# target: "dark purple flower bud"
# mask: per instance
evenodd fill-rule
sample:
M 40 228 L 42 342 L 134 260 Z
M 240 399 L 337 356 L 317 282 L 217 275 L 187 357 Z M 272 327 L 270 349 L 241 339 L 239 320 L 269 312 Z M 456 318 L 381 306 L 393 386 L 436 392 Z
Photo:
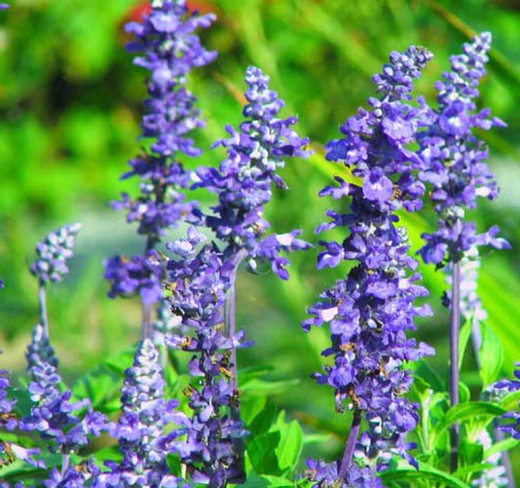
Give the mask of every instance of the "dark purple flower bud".
M 73 249 L 75 244 L 76 236 L 82 225 L 77 223 L 64 226 L 48 234 L 43 241 L 39 242 L 36 247 L 37 258 L 30 268 L 32 274 L 37 277 L 40 283 L 45 284 L 49 282 L 60 282 L 68 272 L 67 262 L 73 255 Z

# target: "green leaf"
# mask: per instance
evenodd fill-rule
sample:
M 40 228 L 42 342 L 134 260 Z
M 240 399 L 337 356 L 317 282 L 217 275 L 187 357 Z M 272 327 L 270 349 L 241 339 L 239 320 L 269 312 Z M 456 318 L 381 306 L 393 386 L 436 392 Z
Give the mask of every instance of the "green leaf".
M 480 401 L 461 403 L 450 408 L 446 414 L 445 422 L 447 427 L 457 422 L 461 422 L 469 420 L 473 420 L 477 417 L 489 417 L 490 420 L 507 412 L 503 408 L 493 403 Z
M 471 396 L 471 393 L 469 388 L 465 383 L 461 382 L 459 382 L 459 401 L 461 404 L 466 403 L 470 400 Z
M 247 481 L 244 483 L 238 486 L 245 488 L 267 488 L 269 485 L 267 480 L 262 477 L 260 477 L 256 475 L 251 475 L 253 476 L 248 476 Z
M 468 465 L 458 469 L 452 475 L 461 478 L 465 478 L 476 473 L 495 467 L 491 464 L 487 463 L 478 463 L 474 464 Z
M 420 360 L 410 366 L 414 367 L 415 372 L 414 376 L 423 380 L 422 384 L 425 388 L 427 386 L 436 391 L 444 391 L 444 384 L 442 380 L 437 373 L 428 362 L 421 358 Z
M 458 367 L 460 371 L 465 353 L 471 332 L 473 319 L 469 318 L 471 319 L 466 320 L 464 324 L 461 328 L 459 334 L 459 340 L 458 361 Z
M 265 433 L 269 431 L 274 422 L 278 415 L 278 411 L 276 406 L 273 403 L 269 402 L 265 407 L 254 419 L 249 428 L 250 433 L 252 438 L 256 437 L 257 435 Z
M 489 448 L 485 450 L 483 455 L 484 459 L 488 459 L 489 457 L 501 452 L 508 451 L 520 445 L 520 441 L 512 438 L 508 438 L 504 440 L 494 444 Z
M 267 400 L 266 396 L 254 395 L 249 395 L 241 398 L 240 407 L 240 415 L 242 419 L 246 425 L 250 425 L 257 416 L 266 408 Z
M 483 459 L 483 446 L 475 442 L 470 442 L 467 438 L 463 438 L 460 443 L 458 453 L 461 464 L 470 465 L 475 465 L 481 463 Z
M 267 475 L 263 475 L 262 478 L 266 480 L 268 482 L 268 486 L 273 487 L 280 487 L 278 488 L 287 487 L 294 487 L 294 481 L 283 477 L 273 476 Z
M 303 435 L 302 430 L 298 421 L 294 420 L 280 428 L 281 439 L 276 451 L 279 467 L 284 471 L 293 470 L 297 464 L 303 445 Z
M 428 464 L 420 462 L 418 471 L 412 468 L 402 468 L 395 470 L 390 470 L 383 472 L 380 476 L 385 485 L 390 482 L 397 481 L 427 480 L 443 484 L 450 487 L 465 488 L 470 488 L 467 484 L 454 476 L 439 470 Z
M 504 353 L 503 348 L 497 336 L 485 323 L 479 324 L 481 329 L 482 339 L 482 344 L 478 352 L 480 365 L 480 376 L 482 380 L 484 388 L 490 384 L 495 382 L 500 376 L 501 371 L 504 360 Z
M 281 474 L 275 451 L 280 441 L 280 432 L 269 432 L 261 435 L 257 436 L 250 441 L 247 446 L 247 454 L 256 474 L 272 474 L 277 475 Z

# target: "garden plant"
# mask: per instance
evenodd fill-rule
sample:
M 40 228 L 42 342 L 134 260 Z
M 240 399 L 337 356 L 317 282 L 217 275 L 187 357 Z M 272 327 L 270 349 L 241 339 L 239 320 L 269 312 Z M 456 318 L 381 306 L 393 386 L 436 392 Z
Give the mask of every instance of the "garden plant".
M 3 362 L 0 372 L 0 487 L 175 487 L 179 486 L 316 487 L 513 487 L 518 472 L 513 455 L 520 442 L 520 364 L 503 365 L 502 345 L 490 328 L 477 285 L 480 263 L 492 254 L 513 251 L 497 225 L 478 227 L 472 217 L 481 200 L 495 201 L 499 188 L 488 166 L 489 151 L 484 134 L 509 130 L 505 122 L 480 106 L 479 88 L 486 78 L 492 39 L 490 32 L 473 34 L 450 58 L 439 79 L 422 94 L 416 86 L 435 54 L 419 44 L 389 53 L 387 61 L 371 79 L 372 94 L 355 113 L 335 122 L 341 132 L 322 147 L 298 127 L 307 114 L 293 115 L 272 85 L 267 69 L 244 65 L 243 86 L 225 84 L 241 106 L 233 120 L 218 121 L 224 132 L 204 149 L 197 134 L 207 131 L 204 105 L 189 82 L 194 72 L 207 69 L 218 57 L 200 39 L 217 19 L 205 3 L 203 13 L 186 0 L 150 0 L 126 23 L 127 45 L 135 66 L 145 73 L 146 96 L 142 106 L 139 142 L 121 178 L 129 188 L 110 203 L 138 235 L 139 248 L 132 255 L 115 247 L 102 263 L 108 298 L 140 303 L 127 318 L 140 326 L 127 335 L 127 344 L 110 345 L 112 355 L 73 380 L 60 371 L 50 298 L 60 283 L 66 284 L 85 225 L 70 222 L 48 233 L 37 245 L 28 265 L 35 291 L 34 326 L 26 351 L 27 373 L 14 375 Z M 300 324 L 285 324 L 294 336 L 309 337 L 319 351 L 322 363 L 299 382 L 315 381 L 332 418 L 338 419 L 335 450 L 325 429 L 303 415 L 293 419 L 271 399 L 277 391 L 290 389 L 294 404 L 309 401 L 294 383 L 269 376 L 269 357 L 256 364 L 254 354 L 241 354 L 271 340 L 259 324 L 242 327 L 240 308 L 247 306 L 247 286 L 272 278 L 290 283 L 302 263 L 312 263 L 312 277 L 323 286 L 301 311 L 307 315 Z M 297 179 L 286 184 L 284 168 L 311 164 L 318 157 L 331 176 L 317 195 L 325 212 L 313 228 L 295 228 L 282 219 L 270 222 L 271 199 L 297 190 Z M 449 365 L 446 379 L 432 366 L 437 350 L 422 339 L 421 328 L 431 315 L 438 321 Z M 443 285 L 429 289 L 422 270 L 435 274 Z M 468 366 L 480 380 L 468 386 L 460 377 Z M 409 222 L 426 217 L 431 225 L 419 234 Z M 14 15 L 17 7 L 1 4 L 1 15 Z M 274 295 L 267 309 L 278 307 Z M 307 239 L 315 231 L 318 242 Z

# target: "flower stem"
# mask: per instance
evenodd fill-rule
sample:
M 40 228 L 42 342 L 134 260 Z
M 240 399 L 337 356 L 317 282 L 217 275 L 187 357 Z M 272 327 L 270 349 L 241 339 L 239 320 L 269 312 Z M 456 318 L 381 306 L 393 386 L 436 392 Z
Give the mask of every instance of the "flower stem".
M 352 459 L 352 457 L 357 439 L 361 422 L 361 412 L 357 408 L 354 412 L 351 426 L 345 449 L 341 463 L 339 474 L 339 478 L 343 479 L 349 470 Z
M 227 337 L 233 338 L 236 333 L 236 295 L 235 288 L 237 265 L 233 272 L 231 279 L 231 285 L 226 297 L 224 312 L 225 328 Z M 244 461 L 244 444 L 242 439 L 238 438 L 233 441 L 234 448 L 236 475 L 228 481 L 237 484 L 241 484 L 245 482 Z M 231 380 L 232 392 L 238 393 L 238 373 L 236 347 L 233 342 L 231 349 L 231 372 L 232 370 Z M 237 401 L 232 403 L 230 407 L 231 413 L 231 418 L 235 421 L 240 421 L 240 407 L 237 393 Z
M 46 292 L 45 285 L 40 279 L 39 284 L 38 304 L 39 310 L 39 322 L 43 329 L 45 336 L 49 339 L 49 330 L 47 313 L 46 296 Z
M 70 458 L 69 455 L 62 454 L 62 461 L 61 472 L 61 476 L 64 477 L 69 467 Z
M 452 269 L 451 309 L 450 320 L 450 401 L 451 406 L 456 406 L 459 402 L 459 380 L 458 357 L 459 341 L 460 319 L 460 262 L 454 262 Z M 450 429 L 450 466 L 453 473 L 457 468 L 457 454 L 459 430 L 457 424 L 453 424 Z
M 153 308 L 152 304 L 146 303 L 143 301 L 141 301 L 142 309 L 142 327 L 141 334 L 143 339 L 147 338 L 150 339 L 152 338 L 152 314 Z

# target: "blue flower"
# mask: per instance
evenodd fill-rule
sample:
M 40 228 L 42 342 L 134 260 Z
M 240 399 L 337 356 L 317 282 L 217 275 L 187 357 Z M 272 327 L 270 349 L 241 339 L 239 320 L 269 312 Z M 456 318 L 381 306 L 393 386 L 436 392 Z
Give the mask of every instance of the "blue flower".
M 295 116 L 279 120 L 278 115 L 284 104 L 275 91 L 269 90 L 269 78 L 258 68 L 251 66 L 246 69 L 245 79 L 247 86 L 245 96 L 248 102 L 242 112 L 246 119 L 240 126 L 238 131 L 228 125 L 226 129 L 230 137 L 215 143 L 213 147 L 222 146 L 227 150 L 227 157 L 218 168 L 199 168 L 194 188 L 203 187 L 218 195 L 219 204 L 212 208 L 215 214 L 206 217 L 205 222 L 227 246 L 225 253 L 237 265 L 241 259 L 246 259 L 251 270 L 255 270 L 258 260 L 269 262 L 273 271 L 282 279 L 288 279 L 287 265 L 289 260 L 280 256 L 281 252 L 306 249 L 310 246 L 297 237 L 301 232 L 295 231 L 278 236 L 272 235 L 265 237 L 269 224 L 263 217 L 264 207 L 271 199 L 273 184 L 280 188 L 287 187 L 276 171 L 283 167 L 286 157 L 306 157 L 311 153 L 305 149 L 309 140 L 300 138 L 290 127 L 296 123 Z
M 45 284 L 49 282 L 60 282 L 68 272 L 67 262 L 73 255 L 73 249 L 75 245 L 76 236 L 81 228 L 81 224 L 76 223 L 64 226 L 48 234 L 43 241 L 39 242 L 36 247 L 37 258 L 30 268 L 32 274 L 38 278 L 40 284 Z
M 180 190 L 189 186 L 190 175 L 176 158 L 179 152 L 192 157 L 201 154 L 188 134 L 194 129 L 204 125 L 195 106 L 195 98 L 186 88 L 187 75 L 193 68 L 206 65 L 215 59 L 216 53 L 204 49 L 194 32 L 200 28 L 208 28 L 215 18 L 213 14 L 198 16 L 189 13 L 184 0 L 152 2 L 151 11 L 141 22 L 130 22 L 125 29 L 134 35 L 134 41 L 127 46 L 130 51 L 137 53 L 133 63 L 149 71 L 147 82 L 148 97 L 144 102 L 144 112 L 141 125 L 143 137 L 151 140 L 150 152 L 138 156 L 130 161 L 131 170 L 122 175 L 122 180 L 136 175 L 140 180 L 140 195 L 134 199 L 124 193 L 121 200 L 113 203 L 114 209 L 127 209 L 127 222 L 138 222 L 138 232 L 148 237 L 147 249 L 151 250 L 167 229 L 174 227 L 182 220 L 194 221 L 193 211 L 196 205 L 192 202 L 186 202 Z
M 446 262 L 458 262 L 473 246 L 488 245 L 500 249 L 508 248 L 509 244 L 503 239 L 496 237 L 498 229 L 495 225 L 485 233 L 477 234 L 475 223 L 464 221 L 465 209 L 473 209 L 479 196 L 492 200 L 499 194 L 497 184 L 486 163 L 488 151 L 484 143 L 474 135 L 474 129 L 488 129 L 505 125 L 501 120 L 490 116 L 489 109 L 478 111 L 474 100 L 479 96 L 478 87 L 479 81 L 486 74 L 485 65 L 488 60 L 487 53 L 490 48 L 491 34 L 485 33 L 474 37 L 471 43 L 463 45 L 464 54 L 450 57 L 451 70 L 443 74 L 442 79 L 436 83 L 438 109 L 432 109 L 424 106 L 426 113 L 423 123 L 423 129 L 419 131 L 417 138 L 419 145 L 418 154 L 423 163 L 419 176 L 422 181 L 431 186 L 430 197 L 438 217 L 438 228 L 435 232 L 422 234 L 426 243 L 420 251 L 421 256 L 425 262 L 441 266 Z
M 191 422 L 185 415 L 176 410 L 178 401 L 164 399 L 164 389 L 165 385 L 160 364 L 158 351 L 149 339 L 143 339 L 139 345 L 134 356 L 133 366 L 125 371 L 125 376 L 121 394 L 122 414 L 117 423 L 110 428 L 111 435 L 118 440 L 123 459 L 119 464 L 110 461 L 105 463 L 108 470 L 98 476 L 93 486 L 97 488 L 142 486 L 161 487 L 171 486 L 176 487 L 180 479 L 170 474 L 166 459 L 168 454 L 176 454 L 183 458 L 188 457 L 192 451 L 200 447 L 189 438 L 185 440 L 180 439 L 190 428 Z
M 424 186 L 415 178 L 421 162 L 408 146 L 414 139 L 424 116 L 424 109 L 410 106 L 412 83 L 431 56 L 426 50 L 412 46 L 402 54 L 392 53 L 381 74 L 373 77 L 381 98 L 369 100 L 370 111 L 360 109 L 356 115 L 347 119 L 341 130 L 345 136 L 326 145 L 328 160 L 342 161 L 361 182 L 349 183 L 336 177 L 337 186 L 326 187 L 319 195 L 350 199 L 350 213 L 340 214 L 328 210 L 331 221 L 319 226 L 318 232 L 338 227 L 347 227 L 348 235 L 341 243 L 321 241 L 325 249 L 318 257 L 317 268 L 338 266 L 344 260 L 356 262 L 346 277 L 322 294 L 319 302 L 307 309 L 312 316 L 302 324 L 304 329 L 329 324 L 332 343 L 321 354 L 334 358 L 324 371 L 313 375 L 319 384 L 328 384 L 333 390 L 337 409 L 340 413 L 346 408 L 353 411 L 357 424 L 352 426 L 346 445 L 346 457 L 341 463 L 328 465 L 312 462 L 318 486 L 324 486 L 333 478 L 342 480 L 343 486 L 382 486 L 374 474 L 387 465 L 392 452 L 412 461 L 403 440 L 405 433 L 413 429 L 418 419 L 415 406 L 403 398 L 412 383 L 411 372 L 403 368 L 405 363 L 432 353 L 432 349 L 407 337 L 407 331 L 415 329 L 414 318 L 430 313 L 429 308 L 414 305 L 416 299 L 427 295 L 426 289 L 416 283 L 422 278 L 415 270 L 417 262 L 409 256 L 409 246 L 405 230 L 396 226 L 398 219 L 393 212 L 403 208 L 412 212 L 421 207 Z M 368 426 L 357 440 L 361 418 Z M 353 446 L 357 442 L 357 454 L 352 458 Z

